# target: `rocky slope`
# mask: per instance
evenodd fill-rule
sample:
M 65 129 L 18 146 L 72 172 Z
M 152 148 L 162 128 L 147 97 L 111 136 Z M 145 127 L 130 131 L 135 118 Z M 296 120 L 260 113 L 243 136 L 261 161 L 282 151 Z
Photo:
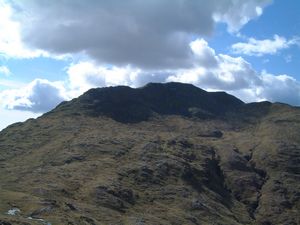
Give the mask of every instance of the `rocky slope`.
M 273 104 L 267 102 L 247 104 L 232 96 L 222 92 L 208 93 L 191 85 L 176 83 L 151 84 L 139 89 L 124 87 L 93 89 L 76 99 L 60 104 L 57 108 L 37 119 L 11 125 L 0 133 L 0 225 L 23 224 L 73 225 L 82 224 L 140 225 L 179 224 L 260 224 L 264 225 L 279 224 L 293 225 L 300 224 L 300 112 L 299 108 L 277 103 Z

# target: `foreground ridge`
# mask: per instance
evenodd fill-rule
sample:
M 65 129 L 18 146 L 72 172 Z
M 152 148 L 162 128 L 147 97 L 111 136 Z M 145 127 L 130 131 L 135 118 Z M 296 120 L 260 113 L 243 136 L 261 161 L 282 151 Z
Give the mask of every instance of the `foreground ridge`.
M 140 88 L 133 89 L 125 86 L 91 89 L 81 96 L 71 101 L 62 103 L 53 110 L 37 119 L 11 125 L 0 133 L 0 224 L 6 225 L 23 224 L 128 224 L 132 225 L 183 224 L 259 224 L 263 225 L 278 224 L 300 224 L 299 208 L 300 188 L 300 112 L 299 108 L 277 103 L 266 102 L 246 104 L 233 96 L 223 92 L 207 92 L 189 84 L 173 83 L 160 84 L 152 83 Z

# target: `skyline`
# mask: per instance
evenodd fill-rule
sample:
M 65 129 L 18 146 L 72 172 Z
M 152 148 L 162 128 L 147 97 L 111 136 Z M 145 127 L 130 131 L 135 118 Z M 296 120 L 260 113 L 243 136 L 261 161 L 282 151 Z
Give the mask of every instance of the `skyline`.
M 277 0 L 221 1 L 213 0 L 208 3 L 203 0 L 144 1 L 128 0 L 120 2 L 116 1 L 46 1 L 30 0 L 26 1 L 0 0 L 0 129 L 14 122 L 22 121 L 31 117 L 36 117 L 50 110 L 63 100 L 69 100 L 82 94 L 90 88 L 121 85 L 139 87 L 149 82 L 166 82 L 173 81 L 189 83 L 209 91 L 225 91 L 238 97 L 245 102 L 262 101 L 280 102 L 300 106 L 300 75 L 299 71 L 300 55 L 300 2 L 295 0 L 281 1 Z

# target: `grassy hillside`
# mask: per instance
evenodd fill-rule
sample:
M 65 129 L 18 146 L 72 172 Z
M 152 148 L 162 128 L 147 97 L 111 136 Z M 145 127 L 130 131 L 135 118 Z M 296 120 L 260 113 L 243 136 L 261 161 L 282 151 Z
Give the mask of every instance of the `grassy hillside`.
M 264 225 L 277 224 L 300 224 L 299 208 L 300 210 L 300 109 L 285 105 L 266 103 L 245 104 L 233 97 L 223 93 L 213 94 L 178 84 L 167 85 L 154 86 L 157 97 L 151 97 L 153 86 L 130 90 L 124 96 L 123 90 L 117 88 L 92 90 L 79 98 L 67 103 L 63 103 L 50 113 L 46 114 L 38 119 L 12 125 L 0 133 L 0 225 L 18 224 L 79 225 L 90 224 L 132 225 L 185 224 L 260 224 Z M 8 211 L 13 208 L 21 210 L 15 215 L 6 215 Z M 164 97 L 170 93 L 169 98 L 160 100 L 159 95 Z M 106 96 L 116 96 L 108 101 Z M 101 93 L 110 90 L 104 97 Z M 199 95 L 206 97 L 199 101 Z M 190 92 L 195 93 L 190 99 Z M 128 112 L 124 118 L 123 112 Z M 218 103 L 221 110 L 217 110 Z

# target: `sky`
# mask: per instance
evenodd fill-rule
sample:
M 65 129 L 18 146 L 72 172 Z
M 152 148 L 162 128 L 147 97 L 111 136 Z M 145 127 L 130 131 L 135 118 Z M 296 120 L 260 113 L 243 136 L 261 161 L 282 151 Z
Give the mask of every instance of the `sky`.
M 300 0 L 294 0 L 166 0 L 51 0 L 0 0 L 0 130 L 15 122 L 23 121 L 29 118 L 35 118 L 52 109 L 62 101 L 78 97 L 90 88 L 121 85 L 139 87 L 151 82 L 179 82 L 190 83 L 208 91 L 225 91 L 238 97 L 245 102 L 262 101 L 281 102 L 300 107 Z

